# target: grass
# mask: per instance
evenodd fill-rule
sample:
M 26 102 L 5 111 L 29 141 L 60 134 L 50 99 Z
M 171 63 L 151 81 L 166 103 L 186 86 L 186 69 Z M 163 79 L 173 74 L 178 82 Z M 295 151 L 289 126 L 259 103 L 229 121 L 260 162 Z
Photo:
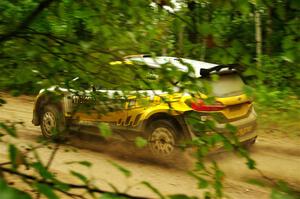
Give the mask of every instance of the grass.
M 263 105 L 259 104 L 256 104 L 255 107 L 258 117 L 258 125 L 260 129 L 268 129 L 272 130 L 273 129 L 280 132 L 287 134 L 287 136 L 293 136 L 300 137 L 300 109 L 297 107 L 289 107 L 285 109 L 276 107 Z

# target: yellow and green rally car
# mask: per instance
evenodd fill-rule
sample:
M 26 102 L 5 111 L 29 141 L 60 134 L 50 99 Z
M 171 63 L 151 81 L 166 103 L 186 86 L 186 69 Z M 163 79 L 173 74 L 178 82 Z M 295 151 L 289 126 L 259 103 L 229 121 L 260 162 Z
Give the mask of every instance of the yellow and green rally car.
M 137 63 L 142 63 L 152 68 L 160 68 L 167 63 L 171 64 L 182 71 L 187 71 L 189 67 L 193 68 L 194 74 L 193 78 L 206 78 L 211 74 L 217 74 L 218 78 L 213 81 L 209 80 L 215 100 L 214 104 L 206 103 L 205 98 L 208 97 L 201 92 L 196 98 L 188 93 L 175 92 L 169 93 L 158 90 L 142 90 L 126 93 L 126 98 L 121 90 L 88 90 L 83 93 L 54 86 L 50 88 L 41 90 L 35 101 L 32 123 L 37 126 L 40 125 L 42 133 L 45 137 L 51 138 L 54 134 L 64 132 L 68 126 L 93 126 L 97 127 L 101 123 L 107 123 L 114 132 L 121 132 L 130 139 L 139 136 L 144 137 L 148 142 L 148 146 L 154 154 L 168 155 L 173 153 L 175 148 L 183 141 L 188 141 L 198 136 L 204 135 L 212 133 L 211 131 L 188 122 L 191 118 L 200 122 L 204 122 L 208 120 L 214 120 L 214 125 L 213 130 L 217 132 L 226 134 L 228 124 L 235 126 L 237 130 L 237 134 L 240 142 L 250 144 L 255 142 L 257 135 L 255 130 L 256 124 L 256 114 L 254 110 L 252 101 L 246 95 L 243 90 L 244 84 L 235 69 L 229 66 L 218 65 L 194 60 L 174 57 L 152 57 L 141 55 L 132 56 L 126 57 L 124 62 L 132 64 Z M 105 94 L 108 100 L 101 102 L 93 100 L 93 93 Z M 84 103 L 90 105 L 83 109 L 77 108 Z M 120 62 L 115 62 L 111 64 L 117 64 Z M 58 95 L 61 97 L 53 97 Z

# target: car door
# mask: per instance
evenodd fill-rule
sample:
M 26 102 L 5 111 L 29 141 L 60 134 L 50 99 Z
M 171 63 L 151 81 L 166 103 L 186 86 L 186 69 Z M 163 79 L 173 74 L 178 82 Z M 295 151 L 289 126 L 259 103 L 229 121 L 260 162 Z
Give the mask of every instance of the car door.
M 130 98 L 129 98 L 127 103 L 126 104 L 126 110 L 127 114 L 126 119 L 124 122 L 124 126 L 129 130 L 135 127 L 139 124 L 140 120 L 140 119 L 142 115 L 149 105 L 149 97 L 132 97 Z
M 102 98 L 96 95 L 90 94 L 83 95 L 72 97 L 78 100 L 73 100 L 73 105 L 77 106 L 77 110 L 75 111 L 74 118 L 78 120 L 79 122 L 84 123 L 94 123 L 105 122 L 110 123 L 116 125 L 120 125 L 126 116 L 127 115 L 125 106 L 127 101 L 119 97 L 108 97 Z M 103 91 L 94 91 L 99 93 L 102 95 Z

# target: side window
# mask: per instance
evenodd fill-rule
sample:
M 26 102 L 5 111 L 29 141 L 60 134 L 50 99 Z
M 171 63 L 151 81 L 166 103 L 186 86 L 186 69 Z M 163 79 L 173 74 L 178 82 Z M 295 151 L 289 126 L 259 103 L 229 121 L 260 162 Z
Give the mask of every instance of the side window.
M 135 99 L 130 99 L 128 102 L 127 108 L 129 109 L 136 108 L 140 108 L 145 107 L 149 105 L 150 101 L 149 97 L 143 97 Z
M 121 99 L 113 99 L 109 101 L 108 105 L 112 111 L 119 111 L 125 109 L 125 101 Z
M 96 111 L 98 111 L 104 113 L 119 111 L 125 109 L 125 104 L 124 100 L 116 99 L 110 99 L 110 100 L 98 102 L 95 107 Z

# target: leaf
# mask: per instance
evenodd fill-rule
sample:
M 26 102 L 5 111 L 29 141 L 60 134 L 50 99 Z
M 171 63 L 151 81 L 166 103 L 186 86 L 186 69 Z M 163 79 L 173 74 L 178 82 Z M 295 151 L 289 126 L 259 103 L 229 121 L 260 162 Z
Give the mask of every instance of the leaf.
M 247 0 L 240 0 L 236 2 L 238 7 L 242 14 L 247 15 L 249 14 L 250 10 L 250 6 Z
M 54 179 L 54 175 L 50 172 L 43 166 L 41 162 L 36 162 L 31 165 L 44 179 Z
M 213 162 L 213 168 L 215 171 L 214 177 L 215 179 L 214 184 L 214 188 L 216 193 L 219 198 L 221 198 L 223 194 L 222 190 L 223 186 L 222 184 L 222 180 L 224 176 L 224 172 L 221 171 L 218 166 L 216 162 Z
M 234 126 L 228 123 L 226 125 L 226 129 L 230 131 L 228 132 L 235 133 L 237 132 L 237 127 Z
M 294 51 L 290 50 L 287 50 L 283 53 L 282 58 L 282 59 L 288 62 L 293 63 L 294 63 L 295 59 L 295 56 Z
M 221 181 L 215 181 L 214 186 L 215 191 L 218 197 L 218 198 L 222 198 L 223 193 L 222 190 L 223 187 Z
M 229 151 L 233 150 L 234 146 L 228 139 L 225 139 L 223 140 L 224 148 Z
M 119 196 L 118 194 L 114 193 L 105 193 L 101 195 L 100 199 L 127 199 L 127 197 L 123 196 Z
M 54 192 L 52 188 L 45 184 L 37 183 L 35 185 L 36 189 L 37 187 L 38 192 L 42 194 L 48 198 L 49 199 L 59 199 L 57 195 Z
M 15 145 L 10 144 L 9 147 L 9 156 L 10 160 L 12 163 L 12 165 L 13 169 L 17 169 L 18 166 L 17 161 L 17 156 L 19 152 Z
M 213 140 L 212 141 L 215 145 L 215 143 L 219 143 L 223 141 L 224 139 L 220 134 L 216 133 L 215 133 L 209 138 Z
M 296 199 L 292 196 L 290 196 L 286 193 L 280 191 L 274 188 L 273 190 L 272 188 L 271 197 L 269 198 L 274 199 Z
M 174 194 L 176 195 L 172 195 L 168 196 L 168 198 L 173 199 L 197 199 L 197 197 L 192 196 L 192 197 L 182 194 Z
M 201 170 L 205 169 L 205 166 L 203 162 L 201 161 L 197 161 L 196 165 L 196 169 L 197 171 L 201 171 Z
M 248 179 L 247 182 L 251 184 L 263 187 L 267 186 L 266 185 L 264 182 L 259 179 Z
M 89 182 L 89 181 L 86 176 L 85 176 L 82 174 L 72 170 L 73 171 L 70 171 L 71 174 L 81 180 L 84 184 L 88 184 Z
M 110 128 L 109 124 L 105 123 L 100 123 L 98 126 L 98 127 L 100 131 L 101 137 L 102 135 L 105 139 L 106 138 L 112 135 L 112 132 Z
M 202 178 L 198 177 L 198 187 L 201 189 L 207 188 L 209 184 L 208 181 Z
M 205 120 L 205 124 L 208 129 L 213 130 L 215 129 L 215 122 L 211 120 L 207 120 L 206 122 Z
M 14 125 L 10 126 L 7 125 L 3 123 L 0 123 L 0 128 L 4 129 L 9 135 L 13 137 L 17 137 L 16 130 L 16 129 Z
M 68 184 L 65 183 L 58 180 L 54 180 L 55 182 L 55 187 L 61 190 L 68 192 L 71 188 Z
M 91 167 L 92 165 L 92 163 L 88 161 L 69 161 L 71 162 L 66 162 L 66 164 L 80 164 L 87 167 Z
M 161 192 L 156 188 L 152 186 L 149 182 L 143 181 L 142 184 L 143 184 L 153 191 L 155 193 L 162 199 L 166 198 L 161 194 L 163 193 L 159 193 Z
M 108 182 L 108 185 L 112 188 L 115 193 L 118 193 L 119 191 L 116 186 L 111 183 Z
M 294 36 L 293 35 L 289 35 L 285 37 L 284 37 L 282 41 L 282 46 L 284 49 L 288 49 L 293 48 L 295 43 L 294 38 Z
M 249 169 L 255 169 L 255 166 L 256 164 L 254 160 L 250 158 L 247 158 L 247 163 L 246 163 Z
M 146 146 L 148 142 L 147 141 L 147 140 L 143 138 L 138 136 L 138 137 L 135 138 L 135 144 L 138 148 L 142 148 Z
M 111 161 L 109 161 L 113 166 L 123 173 L 126 177 L 130 177 L 132 175 L 130 171 L 123 167 L 119 165 L 118 164 Z
M 218 81 L 220 77 L 218 77 L 220 76 L 216 74 L 212 74 L 210 77 L 213 82 L 214 82 Z
M 11 187 L 8 186 L 4 179 L 0 178 L 0 193 L 1 199 L 31 199 L 31 196 L 28 194 L 15 188 Z

